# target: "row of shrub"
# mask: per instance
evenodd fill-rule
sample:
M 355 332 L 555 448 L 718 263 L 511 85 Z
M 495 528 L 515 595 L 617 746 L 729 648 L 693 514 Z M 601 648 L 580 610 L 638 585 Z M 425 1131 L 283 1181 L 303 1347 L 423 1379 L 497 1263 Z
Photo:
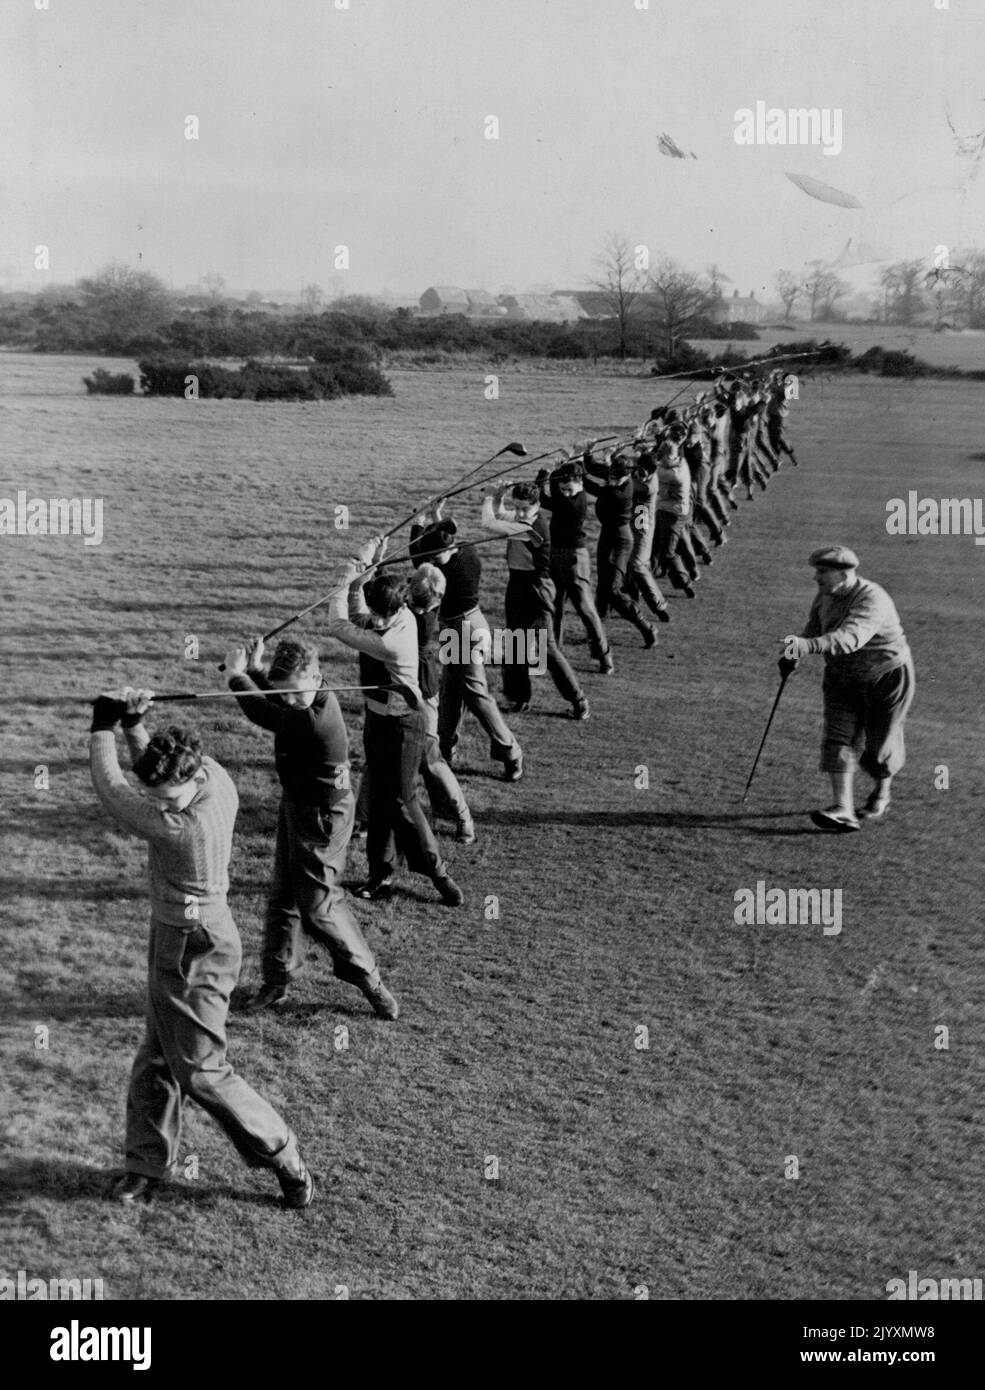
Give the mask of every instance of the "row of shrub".
M 87 391 L 91 394 L 115 394 L 128 395 L 134 393 L 135 383 L 133 376 L 127 373 L 113 374 L 101 368 L 96 368 L 91 375 L 83 378 Z
M 239 370 L 173 357 L 145 358 L 139 362 L 141 390 L 148 395 L 186 396 L 193 393 L 200 398 L 215 399 L 306 401 L 330 400 L 353 394 L 393 396 L 391 384 L 367 354 L 350 353 L 329 362 L 319 362 L 307 368 L 295 368 L 265 364 L 250 359 Z
M 198 397 L 261 400 L 326 400 L 352 394 L 393 395 L 391 384 L 379 368 L 373 350 L 358 344 L 321 343 L 316 348 L 317 360 L 308 368 L 291 368 L 248 360 L 242 368 L 231 369 L 171 355 L 140 360 L 140 387 L 145 394 L 183 396 L 189 393 L 189 378 L 195 377 Z M 802 373 L 819 370 L 908 378 L 963 376 L 985 380 L 985 373 L 956 373 L 954 369 L 932 366 L 908 352 L 875 346 L 856 356 L 846 345 L 810 339 L 776 345 L 760 358 L 765 370 L 773 360 L 783 360 L 785 369 Z M 751 358 L 734 348 L 714 356 L 681 339 L 672 357 L 658 357 L 650 373 L 656 376 L 691 375 L 710 378 L 721 370 L 742 368 Z M 128 394 L 135 388 L 132 376 L 97 370 L 83 380 L 91 393 Z M 414 365 L 454 365 L 462 354 L 424 350 L 413 355 Z M 550 360 L 577 359 L 580 354 L 561 351 L 560 345 L 542 355 Z M 494 366 L 504 359 L 495 353 L 488 359 Z
M 785 370 L 804 373 L 814 370 L 852 372 L 889 377 L 913 378 L 966 376 L 975 379 L 985 379 L 985 373 L 958 371 L 952 368 L 933 366 L 906 351 L 873 346 L 857 356 L 846 345 L 811 339 L 776 345 L 758 358 L 766 371 L 771 360 L 785 358 Z M 652 375 L 698 374 L 711 378 L 718 370 L 740 368 L 748 359 L 746 355 L 732 350 L 714 356 L 685 342 L 677 344 L 674 357 L 659 357 L 651 370 Z

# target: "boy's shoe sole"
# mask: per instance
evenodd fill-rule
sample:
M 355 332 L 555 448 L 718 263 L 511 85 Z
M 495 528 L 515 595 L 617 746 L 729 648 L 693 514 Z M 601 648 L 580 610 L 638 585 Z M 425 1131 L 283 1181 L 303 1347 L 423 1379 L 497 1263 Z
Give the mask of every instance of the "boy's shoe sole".
M 281 1007 L 286 1001 L 288 992 L 286 986 L 263 986 L 247 999 L 243 1005 L 242 1012 L 251 1013 Z
M 386 900 L 392 897 L 393 893 L 392 881 L 388 879 L 380 881 L 370 881 L 357 887 L 353 891 L 353 895 L 361 900 L 372 901 L 379 901 Z
M 134 1173 L 127 1173 L 113 1185 L 109 1195 L 110 1199 L 125 1206 L 130 1206 L 151 1201 L 163 1184 L 161 1180 Z
M 465 900 L 463 892 L 451 878 L 446 877 L 433 880 L 435 887 L 439 893 L 444 904 L 448 906 L 455 907 L 463 905 Z
M 359 986 L 364 995 L 371 1004 L 377 1016 L 388 1021 L 396 1021 L 399 1016 L 399 1005 L 397 1000 L 380 980 L 375 985 L 367 981 Z
M 861 827 L 859 821 L 843 812 L 831 810 L 811 810 L 810 819 L 817 828 L 828 833 L 842 833 L 859 831 Z
M 287 1209 L 298 1210 L 307 1207 L 313 1199 L 315 1188 L 314 1180 L 303 1158 L 299 1153 L 298 1158 L 298 1172 L 290 1174 L 284 1170 L 277 1169 L 277 1176 L 281 1187 L 283 1204 Z

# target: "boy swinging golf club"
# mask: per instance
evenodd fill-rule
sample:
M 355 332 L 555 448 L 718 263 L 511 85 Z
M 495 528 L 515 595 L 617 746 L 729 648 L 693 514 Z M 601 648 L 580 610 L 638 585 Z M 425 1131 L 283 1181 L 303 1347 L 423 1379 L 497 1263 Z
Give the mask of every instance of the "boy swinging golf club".
M 450 877 L 421 804 L 417 781 L 428 738 L 427 720 L 418 680 L 419 656 L 417 624 L 405 601 L 405 585 L 390 573 L 367 572 L 384 554 L 386 538 L 378 537 L 366 543 L 348 565 L 342 585 L 329 603 L 328 635 L 359 653 L 361 685 L 366 686 L 364 740 L 369 787 L 367 837 L 368 881 L 355 891 L 359 897 L 374 901 L 391 897 L 398 852 L 402 853 L 411 871 L 429 877 L 446 906 L 456 907 L 464 904 L 464 893 Z
M 400 1011 L 396 1000 L 383 984 L 374 957 L 339 885 L 345 867 L 354 819 L 354 797 L 348 773 L 348 736 L 336 696 L 324 686 L 316 649 L 291 637 L 278 642 L 268 674 L 263 667 L 263 639 L 255 637 L 249 659 L 245 647 L 233 646 L 224 659 L 230 686 L 248 720 L 275 735 L 275 761 L 283 792 L 279 809 L 274 872 L 266 910 L 262 967 L 263 986 L 246 1005 L 250 1011 L 275 1007 L 284 1003 L 290 984 L 304 966 L 304 935 L 328 949 L 336 976 L 360 988 L 379 1017 L 395 1021 Z
M 226 1057 L 226 1021 L 230 995 L 237 984 L 241 961 L 241 940 L 227 903 L 229 862 L 238 801 L 236 787 L 220 764 L 202 754 L 200 741 L 189 731 L 175 726 L 150 736 L 141 721 L 153 692 L 125 690 L 106 693 L 94 701 L 90 740 L 90 770 L 97 797 L 118 825 L 148 841 L 151 915 L 146 1033 L 132 1065 L 126 1116 L 126 1172 L 110 1194 L 125 1205 L 148 1200 L 176 1171 L 181 1140 L 182 1100 L 192 1098 L 220 1125 L 249 1166 L 273 1169 L 288 1207 L 301 1208 L 311 1203 L 315 1187 L 293 1133 L 275 1109 L 236 1073 Z M 122 720 L 139 792 L 129 785 L 118 763 L 115 730 Z

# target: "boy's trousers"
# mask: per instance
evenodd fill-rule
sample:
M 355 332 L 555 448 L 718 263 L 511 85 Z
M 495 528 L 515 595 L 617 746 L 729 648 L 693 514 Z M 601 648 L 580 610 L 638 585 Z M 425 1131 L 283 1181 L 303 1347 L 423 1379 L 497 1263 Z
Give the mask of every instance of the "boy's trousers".
M 305 935 L 328 949 L 336 977 L 357 985 L 376 970 L 376 961 L 338 883 L 344 872 L 354 820 L 354 797 L 350 788 L 338 789 L 330 803 L 319 807 L 301 805 L 283 797 L 277 825 L 274 873 L 266 913 L 262 970 L 265 985 L 286 985 L 303 967 L 306 950 Z
M 152 919 L 148 958 L 148 999 L 145 1037 L 134 1059 L 127 1102 L 127 1171 L 155 1179 L 172 1177 L 179 1160 L 183 1098 L 195 1100 L 221 1126 L 249 1166 L 274 1168 L 297 1165 L 297 1140 L 279 1114 L 234 1071 L 227 1059 L 226 1020 L 230 995 L 239 978 L 242 944 L 232 915 L 227 908 L 185 931 Z

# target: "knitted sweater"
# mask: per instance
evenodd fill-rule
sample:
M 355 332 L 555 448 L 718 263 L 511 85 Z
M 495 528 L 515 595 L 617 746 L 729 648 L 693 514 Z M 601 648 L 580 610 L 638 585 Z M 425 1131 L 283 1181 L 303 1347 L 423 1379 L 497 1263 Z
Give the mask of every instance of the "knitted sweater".
M 246 698 L 237 698 L 241 708 L 251 722 L 273 733 L 276 770 L 286 796 L 297 805 L 324 806 L 335 803 L 340 787 L 347 785 L 339 772 L 348 765 L 348 737 L 336 695 L 327 689 L 319 690 L 308 708 L 289 708 L 276 695 L 269 697 L 273 689 L 264 671 L 251 667 L 245 674 L 230 676 L 229 687 Z
M 99 801 L 120 826 L 148 841 L 151 912 L 155 921 L 186 931 L 214 922 L 227 915 L 228 869 L 238 802 L 236 787 L 224 769 L 209 757 L 203 759 L 200 774 L 201 788 L 191 803 L 181 811 L 162 810 L 129 786 L 119 765 L 114 731 L 98 731 L 90 736 L 90 772 Z M 142 724 L 125 731 L 133 763 L 137 760 L 150 739 Z
M 865 684 L 910 661 L 910 651 L 896 608 L 887 592 L 874 582 L 858 577 L 854 586 L 846 594 L 816 594 L 803 635 L 808 640 L 811 653 L 824 655 L 830 673 L 843 682 Z

